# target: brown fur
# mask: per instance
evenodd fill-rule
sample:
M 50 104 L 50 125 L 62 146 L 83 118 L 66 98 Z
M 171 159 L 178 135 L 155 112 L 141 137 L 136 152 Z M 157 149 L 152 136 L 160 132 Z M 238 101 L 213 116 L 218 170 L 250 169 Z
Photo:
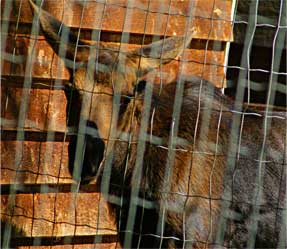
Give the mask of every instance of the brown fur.
M 122 198 L 122 202 L 112 201 L 111 196 L 106 196 L 111 203 L 111 210 L 116 214 L 121 244 L 126 247 L 155 248 L 160 246 L 171 248 L 177 247 L 196 248 L 212 247 L 220 236 L 220 224 L 225 210 L 220 208 L 227 204 L 229 213 L 234 213 L 236 218 L 226 217 L 227 227 L 224 233 L 224 246 L 235 247 L 246 247 L 250 237 L 248 233 L 252 220 L 254 192 L 260 164 L 262 144 L 265 144 L 262 171 L 262 193 L 259 210 L 259 219 L 254 247 L 271 247 L 276 246 L 282 226 L 286 180 L 286 159 L 284 155 L 286 136 L 286 113 L 273 113 L 280 117 L 272 119 L 268 126 L 267 138 L 263 140 L 265 132 L 265 115 L 243 115 L 232 110 L 240 110 L 233 102 L 224 96 L 208 82 L 196 77 L 162 86 L 153 86 L 151 82 L 140 81 L 146 73 L 163 63 L 167 63 L 174 58 L 183 50 L 191 38 L 187 36 L 187 42 L 179 38 L 171 38 L 145 46 L 139 50 L 123 53 L 111 51 L 107 46 L 99 44 L 91 48 L 84 41 L 79 42 L 87 46 L 77 52 L 76 61 L 82 63 L 72 76 L 76 99 L 68 98 L 73 103 L 81 103 L 80 122 L 85 121 L 85 125 L 94 131 L 94 135 L 79 135 L 70 143 L 70 169 L 76 180 L 88 181 L 100 173 L 102 192 Z M 41 9 L 40 23 L 46 37 L 57 54 L 60 40 L 57 34 L 60 23 Z M 69 32 L 70 42 L 64 45 L 67 50 L 66 62 L 74 58 L 75 48 L 75 37 Z M 86 67 L 96 59 L 102 68 L 97 72 Z M 225 199 L 227 190 L 232 191 L 231 199 Z M 34 10 L 37 14 L 40 10 L 30 1 Z M 180 85 L 183 91 L 175 97 Z M 179 109 L 173 113 L 178 103 Z M 136 219 L 129 220 L 132 214 Z

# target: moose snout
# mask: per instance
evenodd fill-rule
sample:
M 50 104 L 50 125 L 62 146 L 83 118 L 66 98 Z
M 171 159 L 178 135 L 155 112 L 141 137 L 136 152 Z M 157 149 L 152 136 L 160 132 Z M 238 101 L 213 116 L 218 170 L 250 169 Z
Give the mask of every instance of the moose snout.
M 69 170 L 74 180 L 79 181 L 83 184 L 86 184 L 93 180 L 100 172 L 98 173 L 101 162 L 102 162 L 105 148 L 104 142 L 97 136 L 97 132 L 96 125 L 90 123 L 92 122 L 87 122 L 87 130 L 92 129 L 94 134 L 76 135 L 71 137 L 68 150 L 69 158 Z

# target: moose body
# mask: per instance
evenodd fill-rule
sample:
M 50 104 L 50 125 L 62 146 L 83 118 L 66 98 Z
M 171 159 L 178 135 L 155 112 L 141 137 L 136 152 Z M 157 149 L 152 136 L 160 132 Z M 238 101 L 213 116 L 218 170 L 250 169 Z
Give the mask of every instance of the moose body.
M 133 188 L 139 188 L 139 197 L 145 200 L 149 200 L 155 203 L 154 209 L 142 209 L 143 203 L 137 208 L 136 223 L 133 228 L 135 235 L 132 247 L 157 248 L 162 243 L 163 248 L 181 248 L 184 244 L 186 248 L 212 246 L 216 235 L 223 190 L 227 188 L 231 189 L 230 208 L 239 218 L 230 217 L 225 246 L 240 248 L 246 247 L 248 239 L 248 230 L 252 219 L 251 214 L 253 209 L 254 197 L 259 168 L 259 159 L 264 136 L 264 116 L 246 116 L 240 134 L 235 134 L 236 139 L 241 137 L 240 145 L 236 144 L 234 151 L 230 151 L 230 141 L 236 142 L 230 136 L 233 121 L 237 118 L 242 119 L 242 115 L 232 111 L 233 103 L 207 82 L 194 76 L 189 82 L 184 81 L 183 101 L 180 110 L 179 126 L 177 136 L 178 144 L 173 147 L 174 157 L 170 157 L 169 140 L 173 122 L 173 110 L 177 82 L 166 85 L 162 91 L 158 85 L 153 87 L 151 101 L 151 105 L 147 123 L 152 124 L 147 130 L 147 134 L 152 134 L 153 138 L 146 137 L 140 181 L 133 181 L 138 151 L 140 128 L 142 123 L 144 103 L 144 94 L 138 96 L 134 103 L 130 102 L 121 121 L 121 127 L 128 129 L 118 131 L 124 133 L 129 132 L 133 135 L 131 147 L 127 141 L 117 140 L 114 145 L 112 170 L 110 180 L 110 194 L 121 196 L 127 201 L 121 206 L 115 205 L 118 220 L 121 219 L 119 231 L 126 231 L 126 224 L 131 204 L 130 200 Z M 284 160 L 284 143 L 282 139 L 285 135 L 284 119 L 281 113 L 273 113 L 277 118 L 272 119 L 266 141 L 266 156 L 264 160 L 263 187 L 260 205 L 260 211 L 256 247 L 263 248 L 270 248 L 275 247 L 282 227 L 286 181 L 286 164 Z M 156 230 L 162 215 L 164 216 L 164 230 L 160 231 L 165 238 L 164 242 L 157 238 L 146 236 L 151 234 L 162 235 Z M 226 170 L 229 161 L 237 157 L 234 167 L 231 171 Z M 203 109 L 212 110 L 207 114 L 210 118 L 209 123 L 202 123 L 205 114 Z M 88 170 L 95 166 L 84 160 L 83 171 Z M 171 167 L 169 180 L 165 182 L 167 167 Z M 201 107 L 202 112 L 197 118 L 199 105 L 199 95 L 202 100 Z M 200 139 L 195 140 L 196 125 L 198 125 L 197 133 Z M 130 114 L 134 109 L 132 125 Z M 224 178 L 231 180 L 224 185 Z M 168 166 L 171 159 L 173 166 Z M 124 241 L 124 233 L 120 240 Z M 141 240 L 137 234 L 142 234 Z
M 118 201 L 110 204 L 111 210 L 116 216 L 121 244 L 125 247 L 154 248 L 164 247 L 171 248 L 198 248 L 222 246 L 242 248 L 253 243 L 254 247 L 276 247 L 286 226 L 284 221 L 286 186 L 286 113 L 273 113 L 274 118 L 248 110 L 238 111 L 235 103 L 223 95 L 208 82 L 198 77 L 192 77 L 163 85 L 154 85 L 143 77 L 162 63 L 167 63 L 180 54 L 191 38 L 184 39 L 173 37 L 144 46 L 140 49 L 121 54 L 120 52 L 100 44 L 94 46 L 77 39 L 67 28 L 45 11 L 40 9 L 30 0 L 33 10 L 39 14 L 41 26 L 48 41 L 57 54 L 61 44 L 66 51 L 65 61 L 72 60 L 81 64 L 72 70 L 72 87 L 77 93 L 77 103 L 81 105 L 79 129 L 87 127 L 97 131 L 97 137 L 89 134 L 79 136 L 70 143 L 70 171 L 77 180 L 88 181 L 94 177 L 101 180 L 104 194 L 118 197 Z M 68 31 L 69 42 L 62 45 L 60 35 Z M 90 61 L 95 61 L 104 68 L 97 71 Z M 223 236 L 221 235 L 222 224 L 226 224 Z M 77 156 L 77 151 L 81 152 L 82 157 Z M 76 49 L 76 44 L 81 45 Z

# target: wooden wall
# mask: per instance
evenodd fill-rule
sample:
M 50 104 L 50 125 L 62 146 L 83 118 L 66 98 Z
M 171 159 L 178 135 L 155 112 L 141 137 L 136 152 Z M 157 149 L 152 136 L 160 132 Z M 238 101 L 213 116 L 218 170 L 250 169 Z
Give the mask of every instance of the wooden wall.
M 2 73 L 1 78 L 1 179 L 1 216 L 4 235 L 11 224 L 16 233 L 11 241 L 11 246 L 19 246 L 19 248 L 41 248 L 51 244 L 55 248 L 70 248 L 73 243 L 78 248 L 93 248 L 93 242 L 100 248 L 115 248 L 117 239 L 114 218 L 110 216 L 105 200 L 101 197 L 95 185 L 82 186 L 79 193 L 68 171 L 68 146 L 70 137 L 66 125 L 66 100 L 62 85 L 69 80 L 69 74 L 63 63 L 52 50 L 41 33 L 37 36 L 31 35 L 33 17 L 28 2 L 24 0 L 6 0 L 1 3 L 2 24 L 1 41 L 4 48 L 1 58 Z M 90 40 L 93 29 L 101 30 L 101 41 L 106 42 L 120 43 L 127 48 L 138 48 L 144 39 L 144 43 L 148 43 L 155 37 L 178 35 L 184 35 L 189 13 L 189 5 L 193 2 L 192 22 L 198 31 L 184 57 L 183 74 L 187 76 L 194 74 L 201 76 L 220 87 L 225 84 L 224 66 L 226 42 L 232 40 L 232 28 L 230 20 L 231 0 L 173 0 L 170 7 L 169 0 L 158 1 L 136 0 L 129 6 L 125 0 L 108 0 L 106 6 L 102 0 L 87 1 L 85 6 L 81 5 L 85 1 L 67 0 L 44 0 L 43 8 L 78 32 L 79 25 L 82 39 Z M 167 83 L 175 79 L 178 72 L 179 60 L 163 67 L 163 82 Z M 159 73 L 154 81 L 159 83 Z

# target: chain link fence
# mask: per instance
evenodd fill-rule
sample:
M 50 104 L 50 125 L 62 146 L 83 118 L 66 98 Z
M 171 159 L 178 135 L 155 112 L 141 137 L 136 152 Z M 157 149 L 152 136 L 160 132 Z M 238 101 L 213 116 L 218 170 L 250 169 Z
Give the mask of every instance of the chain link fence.
M 142 0 L 127 1 L 115 0 L 36 0 L 1 1 L 1 244 L 3 248 L 241 248 L 286 248 L 286 161 L 287 157 L 286 56 L 287 1 L 232 0 L 166 0 L 162 1 Z

